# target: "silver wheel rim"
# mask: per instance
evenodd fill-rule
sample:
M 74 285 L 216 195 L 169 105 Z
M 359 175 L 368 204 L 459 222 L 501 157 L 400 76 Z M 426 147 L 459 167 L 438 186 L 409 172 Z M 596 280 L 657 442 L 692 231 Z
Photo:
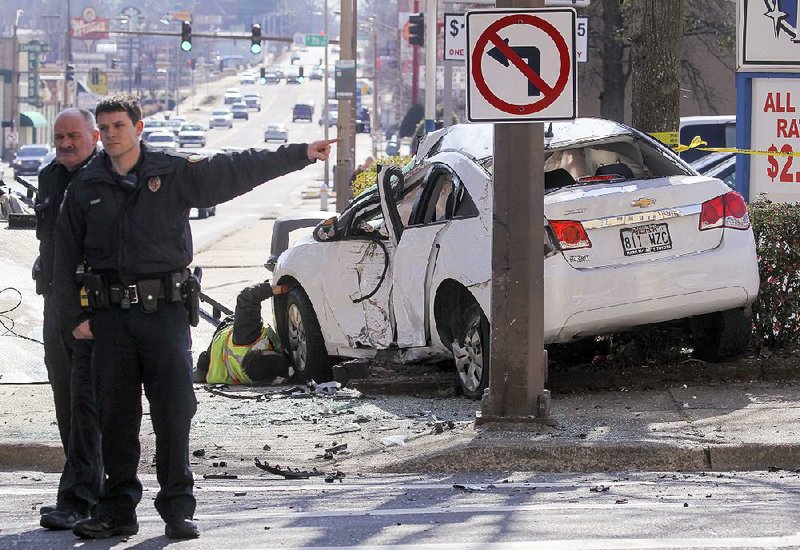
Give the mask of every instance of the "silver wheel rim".
M 453 348 L 456 367 L 459 376 L 463 387 L 469 391 L 476 391 L 480 386 L 483 375 L 483 348 L 481 338 L 480 319 L 476 319 L 469 328 L 462 344 L 454 343 Z
M 287 312 L 289 344 L 291 352 L 292 361 L 296 370 L 303 372 L 306 370 L 307 352 L 307 341 L 302 316 L 296 304 L 290 304 Z

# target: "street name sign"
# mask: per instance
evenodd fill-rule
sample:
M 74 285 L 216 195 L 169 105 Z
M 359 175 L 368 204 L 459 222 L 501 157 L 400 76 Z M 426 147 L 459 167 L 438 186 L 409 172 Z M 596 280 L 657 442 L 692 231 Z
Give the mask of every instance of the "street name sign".
M 466 15 L 468 84 L 467 89 L 467 117 L 470 122 L 528 122 L 575 119 L 577 115 L 576 64 L 575 46 L 576 28 L 576 14 L 574 9 L 504 9 L 468 11 Z
M 328 42 L 328 37 L 325 35 L 305 34 L 305 47 L 323 47 L 327 46 Z

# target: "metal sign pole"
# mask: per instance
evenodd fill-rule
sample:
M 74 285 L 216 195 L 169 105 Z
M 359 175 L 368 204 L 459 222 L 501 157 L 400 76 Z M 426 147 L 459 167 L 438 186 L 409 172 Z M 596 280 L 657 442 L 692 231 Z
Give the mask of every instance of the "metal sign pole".
M 547 367 L 543 344 L 544 290 L 542 244 L 544 240 L 543 171 L 544 132 L 542 122 L 514 124 L 495 124 L 494 159 L 494 194 L 492 246 L 492 281 L 490 379 L 489 388 L 483 399 L 476 423 L 490 422 L 552 424 L 549 414 L 549 394 L 544 388 Z M 544 7 L 544 0 L 497 0 L 497 8 L 521 8 Z

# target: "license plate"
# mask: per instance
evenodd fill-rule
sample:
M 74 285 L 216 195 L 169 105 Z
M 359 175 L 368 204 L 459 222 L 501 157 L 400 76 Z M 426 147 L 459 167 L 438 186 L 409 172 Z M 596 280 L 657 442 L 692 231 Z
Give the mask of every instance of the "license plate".
M 629 256 L 662 251 L 672 249 L 672 244 L 667 222 L 666 223 L 651 224 L 629 228 L 621 229 L 620 232 L 624 255 Z

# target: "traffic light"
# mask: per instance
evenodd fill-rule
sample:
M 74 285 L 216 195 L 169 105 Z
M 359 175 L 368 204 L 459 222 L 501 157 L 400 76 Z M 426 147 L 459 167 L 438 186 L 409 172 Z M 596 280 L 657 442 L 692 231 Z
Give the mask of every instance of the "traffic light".
M 419 46 L 424 46 L 425 32 L 424 13 L 414 13 L 409 16 L 409 36 L 408 40 L 409 44 Z
M 180 46 L 183 51 L 188 53 L 192 48 L 192 36 L 191 23 L 188 21 L 182 21 L 181 38 L 181 42 Z
M 264 67 L 261 67 L 260 70 L 260 83 L 262 84 L 266 84 L 266 72 Z
M 65 80 L 68 81 L 72 81 L 74 80 L 75 70 L 75 66 L 70 64 L 69 63 L 66 67 L 65 72 Z
M 251 53 L 255 54 L 259 54 L 262 52 L 261 35 L 261 27 L 258 23 L 254 23 L 251 28 L 251 44 L 250 49 Z
M 99 68 L 95 67 L 93 67 L 92 69 L 91 67 L 90 79 L 90 83 L 93 85 L 98 85 L 99 83 Z
M 299 66 L 298 69 L 298 76 L 301 78 L 305 77 L 304 76 L 304 68 L 303 66 Z

